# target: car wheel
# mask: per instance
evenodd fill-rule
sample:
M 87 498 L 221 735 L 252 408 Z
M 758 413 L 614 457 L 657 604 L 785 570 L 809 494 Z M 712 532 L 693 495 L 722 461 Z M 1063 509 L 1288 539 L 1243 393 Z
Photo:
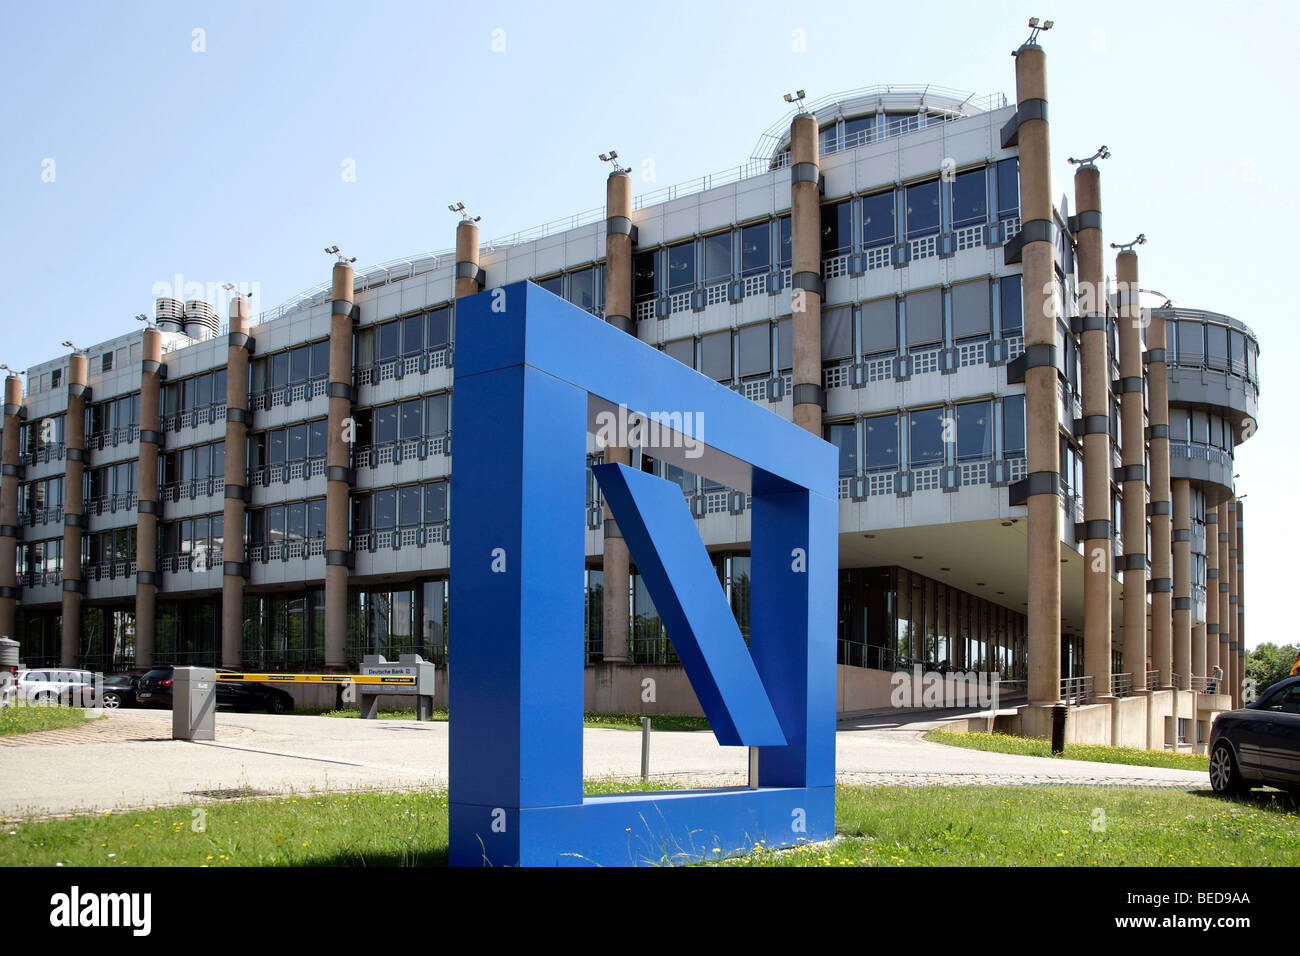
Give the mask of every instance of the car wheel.
M 279 698 L 273 698 L 268 705 L 268 712 L 275 715 L 284 714 L 288 709 L 284 701 Z
M 106 709 L 116 709 L 123 705 L 120 695 L 117 693 L 109 691 L 104 693 L 102 700 L 102 706 Z
M 1239 795 L 1247 789 L 1241 775 L 1237 762 L 1229 745 L 1221 742 L 1215 748 L 1211 758 L 1209 774 L 1211 785 L 1215 793 L 1222 795 Z

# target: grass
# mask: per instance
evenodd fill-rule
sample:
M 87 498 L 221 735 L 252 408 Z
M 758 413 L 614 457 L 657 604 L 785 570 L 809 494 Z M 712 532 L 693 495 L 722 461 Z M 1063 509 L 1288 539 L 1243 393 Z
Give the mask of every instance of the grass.
M 728 865 L 803 866 L 970 866 L 1295 866 L 1300 860 L 1300 816 L 1282 794 L 1267 790 L 1236 801 L 1181 791 L 1092 787 L 841 787 L 837 788 L 837 841 L 727 861 Z M 0 865 L 131 866 L 356 866 L 446 865 L 447 859 L 447 791 L 374 792 L 249 799 L 34 822 L 0 821 Z M 647 790 L 638 782 L 588 781 L 588 794 Z
M 0 736 L 10 736 L 79 725 L 86 720 L 85 711 L 79 708 L 52 706 L 13 706 L 0 709 Z
M 584 716 L 584 726 L 588 728 L 641 730 L 640 715 L 623 713 L 600 714 L 587 712 Z M 680 715 L 652 715 L 652 731 L 697 731 L 709 729 L 708 720 L 703 717 Z M 345 709 L 341 710 L 315 708 L 311 709 L 295 709 L 293 715 L 314 715 L 343 718 L 360 718 L 360 712 L 356 709 Z M 378 715 L 380 719 L 394 719 L 415 720 L 414 708 L 381 708 Z M 445 709 L 435 709 L 432 720 L 447 721 L 449 712 Z
M 1060 759 L 1089 761 L 1140 766 L 1162 767 L 1195 771 L 1208 772 L 1209 760 L 1207 755 L 1149 750 L 1101 745 L 1067 744 L 1062 755 L 1052 754 L 1049 740 L 1003 734 L 975 732 L 969 733 L 936 729 L 927 733 L 924 739 L 943 744 L 977 750 Z

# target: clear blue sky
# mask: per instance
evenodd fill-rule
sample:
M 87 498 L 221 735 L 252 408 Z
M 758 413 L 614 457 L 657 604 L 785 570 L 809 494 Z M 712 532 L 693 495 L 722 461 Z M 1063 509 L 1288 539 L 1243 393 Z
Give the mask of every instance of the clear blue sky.
M 1071 182 L 1066 158 L 1108 144 L 1115 156 L 1102 166 L 1106 239 L 1123 242 L 1144 231 L 1141 280 L 1181 302 L 1234 314 L 1259 333 L 1262 382 L 1260 432 L 1239 452 L 1240 492 L 1246 494 L 1248 643 L 1295 640 L 1290 567 L 1296 507 L 1285 503 L 1298 460 L 1285 408 L 1299 406 L 1300 386 L 1281 358 L 1300 347 L 1293 302 L 1280 279 L 1294 275 L 1294 161 L 1300 150 L 1292 99 L 1298 85 L 1294 45 L 1300 14 L 1292 5 L 1182 3 L 835 5 L 803 10 L 785 3 L 519 4 L 341 3 L 8 3 L 0 12 L 5 72 L 0 176 L 5 222 L 0 249 L 11 271 L 0 360 L 17 369 L 57 356 L 64 338 L 88 344 L 129 330 L 160 282 L 257 282 L 264 308 L 328 279 L 331 242 L 366 264 L 452 246 L 455 220 L 446 203 L 461 199 L 483 218 L 484 237 L 500 236 L 603 203 L 605 169 L 595 154 L 615 147 L 640 178 L 644 158 L 653 160 L 657 182 L 636 184 L 644 191 L 744 163 L 762 131 L 783 115 L 782 93 L 801 86 L 811 98 L 877 83 L 925 83 L 1014 96 L 1012 49 L 1025 38 L 1030 14 L 1057 20 L 1047 35 L 1054 165 L 1063 184 Z M 355 162 L 355 182 L 341 175 L 348 160 Z

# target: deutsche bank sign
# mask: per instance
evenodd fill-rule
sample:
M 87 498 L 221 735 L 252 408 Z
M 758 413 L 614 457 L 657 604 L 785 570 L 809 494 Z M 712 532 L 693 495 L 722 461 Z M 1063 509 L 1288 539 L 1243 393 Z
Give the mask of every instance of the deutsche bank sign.
M 826 839 L 833 835 L 838 503 L 836 451 L 822 440 L 532 283 L 518 283 L 460 300 L 457 305 L 450 609 L 457 636 L 450 642 L 450 858 L 454 865 L 634 865 L 684 862 Z M 614 414 L 628 411 L 658 418 L 660 438 L 648 453 L 751 495 L 751 634 L 748 648 L 731 614 L 679 485 L 617 464 L 597 465 L 595 475 L 720 744 L 759 748 L 759 786 L 588 797 L 583 796 L 584 600 L 580 585 L 585 555 L 588 439 Z

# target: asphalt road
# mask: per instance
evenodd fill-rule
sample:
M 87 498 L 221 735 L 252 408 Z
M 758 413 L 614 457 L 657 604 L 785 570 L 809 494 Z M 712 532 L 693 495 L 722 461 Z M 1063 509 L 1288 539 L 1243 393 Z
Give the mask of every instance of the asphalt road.
M 8 819 L 153 806 L 212 799 L 210 792 L 247 789 L 261 793 L 335 791 L 359 788 L 412 788 L 447 785 L 448 723 L 220 713 L 214 742 L 195 743 L 170 740 L 170 711 L 118 710 L 74 728 L 0 739 L 0 816 Z M 868 784 L 1088 784 L 1203 789 L 1209 785 L 1205 773 L 998 754 L 945 746 L 921 739 L 924 732 L 942 722 L 943 715 L 889 715 L 842 724 L 837 735 L 837 776 L 840 782 Z M 709 732 L 651 734 L 651 776 L 685 781 L 695 785 L 743 785 L 748 759 L 744 748 L 723 748 Z M 639 731 L 588 728 L 584 733 L 584 775 L 589 778 L 638 776 L 640 765 Z

